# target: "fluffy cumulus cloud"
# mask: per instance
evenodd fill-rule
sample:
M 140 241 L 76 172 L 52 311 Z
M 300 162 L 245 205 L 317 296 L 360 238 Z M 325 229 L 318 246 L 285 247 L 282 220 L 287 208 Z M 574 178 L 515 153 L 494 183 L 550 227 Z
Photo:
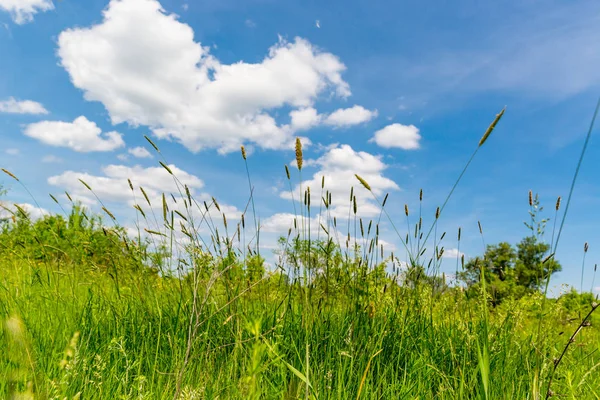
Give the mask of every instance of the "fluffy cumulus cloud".
M 343 99 L 351 94 L 349 86 L 341 76 L 346 67 L 335 55 L 316 48 L 306 40 L 297 38 L 289 42 L 282 39 L 270 48 L 266 57 L 259 63 L 238 62 L 230 65 L 223 64 L 209 53 L 209 49 L 194 41 L 194 32 L 191 27 L 179 21 L 175 15 L 167 13 L 157 0 L 112 0 L 104 12 L 102 22 L 91 27 L 69 29 L 61 33 L 58 40 L 58 53 L 62 65 L 68 72 L 74 85 L 83 90 L 86 100 L 101 102 L 108 111 L 113 123 L 127 122 L 132 125 L 144 125 L 150 127 L 158 138 L 174 138 L 193 152 L 206 148 L 216 148 L 223 152 L 237 151 L 242 143 L 254 143 L 266 149 L 291 148 L 294 129 L 306 129 L 319 122 L 318 114 L 311 109 L 320 96 L 332 94 Z M 298 113 L 292 114 L 290 123 L 279 122 L 269 113 L 283 107 L 290 107 Z M 355 109 L 353 119 L 362 121 L 368 118 L 364 110 Z M 344 116 L 331 119 L 337 123 L 352 118 Z
M 363 123 L 375 118 L 378 114 L 377 110 L 372 111 L 358 105 L 349 108 L 337 110 L 327 116 L 324 121 L 325 124 L 336 127 L 346 127 Z
M 406 150 L 410 150 L 419 149 L 421 136 L 419 133 L 419 129 L 413 125 L 403 125 L 398 123 L 394 123 L 385 127 L 382 129 L 377 131 L 374 136 L 369 142 L 374 142 L 378 145 L 385 148 L 400 148 Z
M 86 117 L 80 116 L 72 122 L 54 121 L 46 121 L 30 124 L 24 129 L 24 134 L 28 136 L 36 139 L 46 144 L 57 147 L 66 147 L 78 152 L 111 151 L 124 146 L 125 144 L 120 133 L 113 131 L 105 133 L 93 122 L 89 121 Z
M 31 220 L 36 220 L 50 214 L 49 213 L 48 210 L 34 206 L 34 205 L 27 203 L 0 202 L 0 221 L 10 219 L 14 215 L 19 215 L 19 211 L 15 204 L 25 211 Z
M 187 185 L 191 196 L 195 202 L 188 210 L 194 218 L 202 218 L 204 211 L 204 202 L 210 204 L 212 200 L 211 196 L 206 193 L 200 191 L 204 186 L 203 180 L 173 165 L 168 165 L 172 175 L 163 167 L 152 167 L 144 168 L 140 166 L 108 165 L 102 169 L 102 174 L 97 175 L 69 170 L 48 179 L 48 184 L 67 191 L 73 200 L 79 201 L 84 205 L 98 210 L 99 205 L 96 196 L 105 204 L 109 205 L 112 211 L 129 217 L 133 211 L 132 205 L 138 204 L 145 211 L 149 218 L 148 224 L 152 224 L 150 228 L 155 229 L 150 212 L 162 221 L 162 196 L 164 192 L 169 209 L 179 211 L 185 215 L 189 215 L 183 200 L 186 196 L 183 185 Z M 240 212 L 236 207 L 225 204 L 220 204 L 220 208 L 230 221 L 234 221 L 240 217 Z M 217 222 L 222 221 L 222 215 L 213 206 L 210 210 L 211 217 Z M 140 188 L 144 190 L 151 204 L 149 207 Z M 93 193 L 81 182 L 83 181 L 92 188 Z M 132 183 L 134 190 L 130 188 L 128 180 Z
M 152 154 L 145 148 L 143 147 L 136 147 L 128 150 L 128 153 L 132 155 L 137 158 L 153 158 Z
M 291 124 L 292 128 L 297 131 L 306 130 L 311 128 L 320 124 L 322 120 L 322 115 L 319 115 L 316 109 L 312 107 L 305 108 L 294 110 L 290 112 Z
M 18 24 L 23 24 L 32 21 L 35 13 L 48 11 L 54 9 L 54 5 L 52 0 L 0 0 L 0 10 L 3 10 L 9 13 L 14 22 Z
M 85 198 L 89 204 L 96 204 L 96 197 L 82 184 L 80 180 L 88 184 L 102 201 L 133 205 L 135 201 L 128 182 L 128 178 L 135 187 L 143 187 L 152 203 L 161 201 L 162 193 L 172 193 L 178 195 L 182 186 L 177 186 L 173 176 L 163 167 L 153 167 L 145 168 L 138 166 L 131 167 L 120 165 L 108 165 L 102 169 L 103 175 L 97 175 L 69 170 L 48 179 L 49 184 L 66 190 L 80 199 Z M 202 188 L 204 184 L 199 178 L 180 169 L 174 165 L 169 165 L 169 168 L 181 183 L 187 185 L 194 195 L 194 190 Z M 136 193 L 141 197 L 141 191 Z
M 353 193 L 357 200 L 357 216 L 372 217 L 379 214 L 380 208 L 374 201 L 372 195 L 357 181 L 355 174 L 361 176 L 369 185 L 376 196 L 382 197 L 386 192 L 400 189 L 396 183 L 383 175 L 387 166 L 380 157 L 361 151 L 355 151 L 350 145 L 342 145 L 331 149 L 310 164 L 319 167 L 318 171 L 314 173 L 312 178 L 302 182 L 302 188 L 310 187 L 315 201 L 317 205 L 323 177 L 325 177 L 325 189 L 331 193 L 332 203 L 330 210 L 332 216 L 342 217 L 347 216 L 351 205 L 349 198 L 351 187 L 354 187 Z M 291 199 L 293 195 L 289 192 L 282 192 L 281 197 Z M 294 193 L 295 199 L 298 200 L 300 187 L 296 186 Z
M 25 114 L 48 114 L 48 112 L 43 105 L 39 103 L 34 101 L 28 100 L 19 101 L 12 97 L 8 99 L 0 102 L 0 113 Z M 0 0 L 1 4 L 2 0 Z
M 310 228 L 311 235 L 316 238 L 321 229 L 321 235 L 325 235 L 319 223 L 323 222 L 326 226 L 325 220 L 320 220 L 318 216 L 310 218 L 300 216 L 290 213 L 277 213 L 263 220 L 260 225 L 262 233 L 274 233 L 285 238 L 290 228 L 292 231 L 291 236 L 294 237 L 299 233 L 304 231 L 307 232 Z
M 449 249 L 444 249 L 444 252 L 442 256 L 444 258 L 454 259 L 462 257 L 464 254 L 464 253 L 455 248 L 447 248 Z

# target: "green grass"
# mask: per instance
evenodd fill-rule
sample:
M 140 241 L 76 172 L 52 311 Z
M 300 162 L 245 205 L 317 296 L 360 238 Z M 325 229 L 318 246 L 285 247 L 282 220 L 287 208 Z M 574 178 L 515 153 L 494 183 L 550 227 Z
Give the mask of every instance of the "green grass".
M 393 225 L 409 252 L 411 264 L 424 266 L 425 277 L 403 281 L 396 259 L 383 259 L 378 244 L 378 225 L 388 216 L 383 199 L 380 219 L 362 222 L 350 196 L 348 233 L 327 212 L 330 205 L 326 187 L 296 194 L 297 225 L 283 240 L 278 266 L 266 271 L 257 247 L 261 233 L 256 229 L 253 195 L 249 197 L 247 218 L 229 227 L 216 202 L 198 204 L 182 184 L 175 194 L 184 207 L 172 211 L 165 200 L 151 209 L 150 201 L 131 184 L 132 191 L 149 207 L 137 209 L 148 240 L 127 238 L 119 227 L 112 228 L 76 207 L 66 215 L 32 222 L 18 210 L 0 232 L 0 396 L 13 399 L 396 399 L 539 399 L 551 394 L 572 399 L 600 399 L 600 319 L 593 313 L 584 321 L 594 297 L 571 293 L 556 300 L 538 292 L 490 307 L 484 280 L 480 296 L 468 296 L 462 288 L 445 286 L 442 278 L 432 278 L 439 269 L 440 251 L 429 259 L 421 255 L 431 233 L 436 247 L 442 244 L 435 226 L 443 205 L 430 228 L 407 224 L 406 231 Z M 306 224 L 309 216 L 323 214 L 318 241 Z M 500 114 L 481 140 L 461 176 L 500 118 Z M 250 170 L 246 164 L 248 179 L 252 193 Z M 356 181 L 368 190 L 368 182 Z M 393 272 L 384 268 L 394 262 Z

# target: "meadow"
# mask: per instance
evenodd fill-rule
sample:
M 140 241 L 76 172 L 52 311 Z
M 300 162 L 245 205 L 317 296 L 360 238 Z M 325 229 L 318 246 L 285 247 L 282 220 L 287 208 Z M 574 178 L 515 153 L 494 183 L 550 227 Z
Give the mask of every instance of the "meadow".
M 547 297 L 549 282 L 558 265 L 554 258 L 581 162 L 580 158 L 568 197 L 557 204 L 551 243 L 535 243 L 538 202 L 530 192 L 529 199 L 535 255 L 532 262 L 509 267 L 516 278 L 497 267 L 498 246 L 475 260 L 456 259 L 458 284 L 439 272 L 444 242 L 451 235 L 460 242 L 460 233 L 437 232 L 436 223 L 479 149 L 484 146 L 503 116 L 503 109 L 484 132 L 448 196 L 432 220 L 405 208 L 406 222 L 388 218 L 388 207 L 404 207 L 379 197 L 380 217 L 371 221 L 359 219 L 353 188 L 348 188 L 348 219 L 342 223 L 328 213 L 331 201 L 324 176 L 321 188 L 301 188 L 294 201 L 295 218 L 288 232 L 282 232 L 276 265 L 266 265 L 258 243 L 260 235 L 252 194 L 241 218 L 233 224 L 221 210 L 217 199 L 202 201 L 193 198 L 183 183 L 179 193 L 165 193 L 156 205 L 142 189 L 129 182 L 140 224 L 136 236 L 120 227 L 112 211 L 103 206 L 100 216 L 73 202 L 71 210 L 34 220 L 20 207 L 6 207 L 7 216 L 0 230 L 0 397 L 11 399 L 490 399 L 600 399 L 600 319 L 597 300 L 591 293 L 567 292 L 556 298 Z M 383 223 L 391 225 L 404 246 L 402 254 L 383 255 L 379 229 Z M 302 145 L 296 142 L 296 167 L 284 167 L 290 187 L 302 174 Z M 252 160 L 242 147 L 240 161 L 246 164 L 250 189 Z M 356 175 L 356 186 L 370 190 L 369 182 Z M 2 169 L 6 177 L 26 187 L 13 172 Z M 181 207 L 175 210 L 168 206 L 166 198 L 172 196 Z M 582 159 L 593 128 L 593 120 L 581 154 Z M 160 164 L 179 182 L 164 159 Z M 307 226 L 318 215 L 319 227 Z M 160 149 L 147 138 L 159 156 Z

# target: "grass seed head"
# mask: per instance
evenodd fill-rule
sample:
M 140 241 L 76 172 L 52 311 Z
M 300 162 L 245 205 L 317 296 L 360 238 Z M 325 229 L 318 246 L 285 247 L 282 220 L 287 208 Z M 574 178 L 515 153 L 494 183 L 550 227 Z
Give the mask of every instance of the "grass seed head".
M 478 146 L 481 147 L 485 142 L 491 134 L 494 129 L 496 125 L 502 117 L 506 109 L 506 107 L 504 107 L 499 114 L 497 114 L 494 120 L 487 129 L 482 137 L 479 142 Z
M 213 203 L 219 212 L 221 212 L 221 211 L 220 207 L 218 203 L 214 197 L 212 197 L 212 199 Z
M 154 144 L 154 143 L 148 136 L 144 135 L 144 137 L 159 154 L 160 152 L 159 148 Z
M 159 164 L 171 175 L 173 175 L 173 173 L 171 169 L 164 163 L 161 161 L 159 161 Z
M 103 206 L 101 208 L 112 220 L 116 220 L 115 216 L 107 209 Z
M 92 191 L 92 189 L 86 182 L 81 179 L 78 180 L 89 190 Z
M 532 192 L 530 189 L 528 195 L 529 205 L 532 206 L 533 206 L 533 199 Z
M 560 207 L 561 203 L 561 196 L 558 196 L 556 203 L 555 210 L 558 211 Z
M 369 191 L 371 191 L 371 187 L 370 186 L 363 178 L 356 174 L 355 175 L 355 176 L 362 185 L 366 189 Z
M 297 137 L 295 143 L 295 153 L 298 170 L 302 169 L 303 162 L 302 145 L 300 140 L 301 139 Z
M 151 204 L 149 198 L 147 194 L 143 188 L 143 187 L 140 186 L 140 190 L 142 193 L 145 199 L 149 206 L 151 206 Z
M 17 181 L 19 181 L 19 179 L 13 174 L 9 171 L 3 168 L 1 170 L 6 174 Z
M 406 203 L 404 208 L 405 210 L 405 214 L 407 218 L 409 215 L 409 211 L 408 206 Z
M 244 146 L 242 144 L 241 149 L 241 153 L 244 160 L 248 159 L 247 158 L 246 155 L 246 151 Z

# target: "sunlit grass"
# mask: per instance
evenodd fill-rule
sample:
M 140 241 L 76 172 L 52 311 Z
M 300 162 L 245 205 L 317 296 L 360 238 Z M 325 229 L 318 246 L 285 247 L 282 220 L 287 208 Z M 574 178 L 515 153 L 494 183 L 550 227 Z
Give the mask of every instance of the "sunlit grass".
M 490 307 L 484 279 L 480 296 L 468 297 L 461 286 L 447 285 L 439 271 L 445 234 L 438 235 L 436 224 L 472 160 L 503 116 L 503 109 L 484 134 L 429 226 L 420 211 L 412 225 L 406 208 L 406 231 L 386 212 L 387 197 L 376 199 L 382 210 L 379 219 L 362 220 L 352 187 L 348 205 L 348 222 L 340 223 L 330 215 L 331 199 L 324 177 L 321 188 L 300 187 L 300 193 L 293 193 L 295 220 L 282 240 L 277 265 L 264 267 L 250 171 L 252 159 L 241 149 L 249 184 L 248 205 L 239 219 L 228 218 L 216 199 L 206 203 L 194 198 L 162 158 L 160 163 L 178 185 L 179 193 L 164 193 L 155 205 L 144 190 L 129 182 L 139 223 L 137 237 L 131 238 L 116 223 L 113 212 L 101 203 L 108 223 L 76 206 L 64 214 L 32 222 L 22 209 L 11 209 L 14 218 L 5 223 L 0 234 L 0 322 L 0 395 L 16 399 L 272 399 L 373 399 L 538 399 L 550 394 L 579 399 L 600 397 L 600 334 L 592 294 L 548 299 L 540 292 Z M 389 224 L 409 255 L 406 266 L 396 255 L 385 254 L 379 242 L 382 223 Z M 302 146 L 296 142 L 296 163 L 302 169 Z M 313 216 L 319 216 L 318 236 L 309 224 Z M 370 192 L 370 184 L 357 175 L 357 183 Z M 19 180 L 11 171 L 3 170 L 10 178 Z M 159 147 L 147 138 L 160 157 Z M 285 169 L 292 190 L 290 169 Z

